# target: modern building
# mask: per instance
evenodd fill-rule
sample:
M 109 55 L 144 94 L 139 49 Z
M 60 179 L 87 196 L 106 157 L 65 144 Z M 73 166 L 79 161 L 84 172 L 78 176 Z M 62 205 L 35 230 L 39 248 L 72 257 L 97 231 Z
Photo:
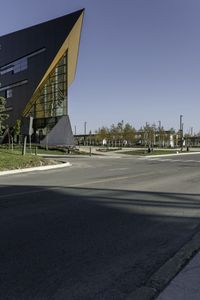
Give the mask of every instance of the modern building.
M 17 120 L 22 120 L 26 124 L 29 119 L 33 119 L 33 138 L 43 144 L 56 145 L 68 145 L 73 144 L 73 137 L 68 112 L 68 89 L 74 79 L 76 70 L 84 10 L 80 10 L 73 13 L 6 35 L 0 37 L 0 96 L 6 97 L 6 111 L 10 114 L 6 124 L 10 127 L 14 126 Z

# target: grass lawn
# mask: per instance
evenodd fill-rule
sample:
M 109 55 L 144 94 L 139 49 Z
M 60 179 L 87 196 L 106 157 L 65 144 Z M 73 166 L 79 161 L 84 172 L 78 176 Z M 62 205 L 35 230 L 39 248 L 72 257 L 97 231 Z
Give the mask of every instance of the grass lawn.
M 26 150 L 26 154 L 33 154 L 33 156 L 36 152 L 36 154 L 49 155 L 66 155 L 70 154 L 75 155 L 90 155 L 90 153 L 89 152 L 81 151 L 78 149 L 70 149 L 70 151 L 68 154 L 68 150 L 67 148 L 57 147 L 49 147 L 47 150 L 45 147 L 37 146 L 33 144 L 30 149 L 29 144 L 27 144 Z M 18 145 L 14 144 L 14 153 L 18 153 L 21 154 L 23 145 L 22 144 Z M 7 144 L 5 145 L 1 145 L 0 147 L 0 151 L 7 150 L 7 151 L 9 150 L 9 146 Z
M 51 160 L 46 160 L 40 157 L 34 155 L 28 154 L 22 156 L 21 152 L 19 151 L 14 150 L 14 151 L 2 149 L 0 149 L 0 171 L 7 170 L 15 169 L 19 169 L 39 166 L 52 164 L 55 163 Z

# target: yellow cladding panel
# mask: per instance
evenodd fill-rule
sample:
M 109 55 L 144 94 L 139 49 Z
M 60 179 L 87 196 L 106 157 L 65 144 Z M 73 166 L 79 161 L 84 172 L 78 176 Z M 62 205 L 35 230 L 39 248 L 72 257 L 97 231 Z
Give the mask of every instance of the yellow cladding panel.
M 22 115 L 24 116 L 28 113 L 35 101 L 35 94 L 39 91 L 37 90 L 41 89 L 44 84 L 46 79 L 56 66 L 61 58 L 62 58 L 65 52 L 68 51 L 68 86 L 70 86 L 74 79 L 76 70 L 78 55 L 80 38 L 83 19 L 83 14 L 85 13 L 82 13 L 66 39 L 63 44 L 59 51 L 52 62 L 42 79 L 36 89 L 32 97 L 27 105 L 24 110 Z
M 83 19 L 83 12 L 72 29 L 70 33 L 57 54 L 52 63 L 45 74 L 38 87 L 39 87 L 48 76 L 58 63 L 59 61 L 67 50 L 68 50 L 68 86 L 71 84 L 75 76 L 77 62 L 78 56 L 79 44 L 81 31 Z
M 79 46 L 81 30 L 82 26 L 83 18 L 83 12 L 76 24 L 72 30 L 70 35 L 69 36 L 69 43 L 68 54 L 69 58 L 68 63 L 68 71 L 69 69 L 68 76 L 68 86 L 70 86 L 74 79 L 75 75 L 78 57 Z

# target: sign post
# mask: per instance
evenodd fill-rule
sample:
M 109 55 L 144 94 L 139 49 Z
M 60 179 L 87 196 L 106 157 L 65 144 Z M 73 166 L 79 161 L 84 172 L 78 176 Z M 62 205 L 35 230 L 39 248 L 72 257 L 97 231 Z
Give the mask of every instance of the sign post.
M 26 154 L 26 150 L 27 136 L 29 136 L 29 141 L 30 151 L 31 153 L 31 136 L 33 132 L 33 118 L 31 115 L 30 117 L 24 118 L 22 119 L 21 132 L 23 135 L 24 136 L 23 143 L 22 155 L 25 155 Z

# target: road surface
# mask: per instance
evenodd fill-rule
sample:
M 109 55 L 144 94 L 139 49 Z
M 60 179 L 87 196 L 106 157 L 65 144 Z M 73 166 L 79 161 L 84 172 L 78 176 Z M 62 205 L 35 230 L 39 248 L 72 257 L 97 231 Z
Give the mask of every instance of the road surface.
M 144 284 L 162 265 L 172 257 L 199 232 L 200 220 L 200 188 L 199 184 L 200 174 L 200 155 L 190 155 L 185 156 L 165 157 L 151 159 L 132 157 L 104 157 L 68 158 L 73 166 L 62 169 L 12 175 L 0 177 L 0 299 L 40 300 L 98 300 L 125 299 Z

